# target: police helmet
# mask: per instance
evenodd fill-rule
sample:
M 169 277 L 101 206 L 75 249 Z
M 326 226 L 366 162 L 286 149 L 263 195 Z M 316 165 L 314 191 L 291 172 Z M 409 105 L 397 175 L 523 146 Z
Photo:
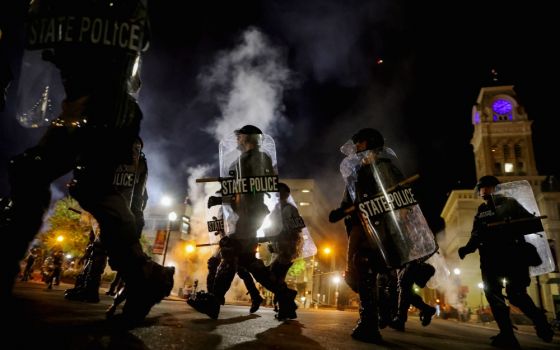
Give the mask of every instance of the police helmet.
M 476 189 L 479 190 L 483 187 L 496 187 L 501 182 L 494 176 L 490 175 L 486 175 L 481 177 L 476 185 Z
M 235 134 L 242 134 L 249 135 L 258 134 L 262 135 L 263 134 L 261 130 L 257 127 L 253 125 L 246 125 L 241 128 L 236 130 L 235 129 Z
M 367 143 L 367 149 L 374 149 L 379 148 L 384 146 L 384 139 L 382 135 L 378 130 L 371 128 L 365 128 L 360 130 L 352 136 L 352 140 L 355 144 L 359 142 L 366 141 Z

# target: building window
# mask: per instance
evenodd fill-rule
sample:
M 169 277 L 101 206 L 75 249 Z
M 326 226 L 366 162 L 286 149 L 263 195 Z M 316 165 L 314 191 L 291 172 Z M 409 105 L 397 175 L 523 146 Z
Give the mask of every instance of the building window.
M 510 150 L 508 145 L 503 145 L 503 155 L 504 159 L 508 159 L 510 154 Z
M 505 173 L 513 173 L 514 169 L 513 163 L 505 163 L 504 165 L 504 169 Z
M 514 147 L 514 153 L 516 158 L 521 158 L 522 156 L 522 150 L 521 145 L 517 144 Z
M 500 162 L 496 162 L 495 164 L 494 162 L 494 172 L 499 175 L 500 174 L 502 173 L 502 166 Z

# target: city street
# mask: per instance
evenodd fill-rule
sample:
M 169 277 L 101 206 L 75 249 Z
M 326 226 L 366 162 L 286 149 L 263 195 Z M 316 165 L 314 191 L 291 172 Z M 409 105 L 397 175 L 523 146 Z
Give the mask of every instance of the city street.
M 358 317 L 356 311 L 318 310 L 298 310 L 298 319 L 282 323 L 275 320 L 273 309 L 261 308 L 256 314 L 250 315 L 247 306 L 223 306 L 218 320 L 212 320 L 196 312 L 182 300 L 171 298 L 155 306 L 142 326 L 128 331 L 116 328 L 104 318 L 104 311 L 112 300 L 104 294 L 100 303 L 96 304 L 68 301 L 63 298 L 63 292 L 68 285 L 55 287 L 51 290 L 46 289 L 45 285 L 37 282 L 17 282 L 14 292 L 14 299 L 9 306 L 15 313 L 15 319 L 5 319 L 11 339 L 5 337 L 2 348 L 7 350 L 13 343 L 15 349 L 31 349 L 44 348 L 61 350 L 66 349 L 268 349 L 451 349 L 495 349 L 489 345 L 489 337 L 497 333 L 495 325 L 491 324 L 485 326 L 473 323 L 460 323 L 455 320 L 434 319 L 429 327 L 422 327 L 416 317 L 409 318 L 405 334 L 388 328 L 381 331 L 387 343 L 385 347 L 354 341 L 349 335 Z M 531 326 L 520 326 L 517 335 L 523 349 L 559 349 L 560 337 L 555 336 L 553 343 L 545 343 L 538 338 Z

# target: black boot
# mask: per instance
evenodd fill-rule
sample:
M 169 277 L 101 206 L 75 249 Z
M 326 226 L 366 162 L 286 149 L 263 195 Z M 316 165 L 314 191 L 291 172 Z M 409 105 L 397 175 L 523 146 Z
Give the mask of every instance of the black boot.
M 514 335 L 513 332 L 509 333 L 503 333 L 501 332 L 495 336 L 491 337 L 491 345 L 495 347 L 507 349 L 521 349 L 520 345 L 518 341 Z
M 280 321 L 291 319 L 296 319 L 297 317 L 296 311 L 297 307 L 294 300 L 297 295 L 297 291 L 285 287 L 276 293 L 278 300 L 278 312 L 275 317 Z
M 220 303 L 213 294 L 200 291 L 194 296 L 187 299 L 187 304 L 194 308 L 197 312 L 203 313 L 207 315 L 213 319 L 217 319 L 219 315 L 220 307 Z
M 245 268 L 239 267 L 237 272 L 238 276 L 242 279 L 246 287 L 251 298 L 251 302 L 250 313 L 255 313 L 259 309 L 261 304 L 264 300 L 260 294 L 260 293 L 256 286 L 252 276 Z
M 132 325 L 142 321 L 147 315 L 153 306 L 161 301 L 164 297 L 169 296 L 174 284 L 173 276 L 175 271 L 174 267 L 164 267 L 152 261 L 148 261 L 143 268 L 144 272 L 142 277 L 138 276 L 134 278 L 128 278 L 123 274 L 127 288 L 127 293 L 126 302 L 123 308 L 122 317 Z
M 427 307 L 421 311 L 419 316 L 421 321 L 422 326 L 428 326 L 431 322 L 432 318 L 435 314 L 436 313 L 436 309 L 434 307 L 429 306 Z
M 376 282 L 369 283 L 364 279 L 358 286 L 360 301 L 360 306 L 359 311 L 360 319 L 351 334 L 352 338 L 359 341 L 377 344 L 383 344 L 383 340 L 379 331 L 378 318 L 377 291 Z

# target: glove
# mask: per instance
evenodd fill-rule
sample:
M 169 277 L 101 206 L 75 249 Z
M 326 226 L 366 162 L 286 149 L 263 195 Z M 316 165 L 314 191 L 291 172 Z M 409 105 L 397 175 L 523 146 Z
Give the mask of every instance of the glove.
M 217 205 L 221 205 L 222 203 L 222 198 L 220 197 L 214 196 L 210 196 L 207 204 L 208 208 L 210 208 L 213 206 Z
M 329 222 L 334 223 L 339 221 L 345 217 L 347 215 L 343 212 L 345 211 L 341 208 L 337 208 L 339 209 L 332 210 L 329 215 Z
M 466 248 L 467 247 L 460 247 L 458 250 L 458 254 L 461 260 L 463 260 L 466 255 L 467 255 Z

